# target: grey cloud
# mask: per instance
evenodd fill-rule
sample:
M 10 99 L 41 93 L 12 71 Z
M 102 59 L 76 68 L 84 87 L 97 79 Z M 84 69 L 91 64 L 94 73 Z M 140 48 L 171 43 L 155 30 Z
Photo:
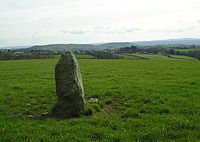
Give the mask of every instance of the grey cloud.
M 197 22 L 200 23 L 200 20 Z
M 113 34 L 117 33 L 118 34 L 126 33 L 130 33 L 142 30 L 143 29 L 137 28 L 116 28 L 114 29 L 110 27 L 98 27 L 94 28 L 94 30 L 95 33 L 100 33 Z
M 180 33 L 184 32 L 188 30 L 192 30 L 196 28 L 194 27 L 186 27 L 188 28 L 174 29 L 151 29 L 147 31 L 151 32 L 155 32 L 168 33 Z
M 77 2 L 75 2 L 67 0 L 59 0 L 59 2 L 55 0 L 27 0 L 0 0 L 1 5 L 0 6 L 1 7 L 6 9 L 10 8 L 15 9 L 32 9 L 36 8 L 53 7 L 60 6 L 60 4 L 71 7 L 72 6 L 75 4 L 79 3 L 78 2 L 78 0 L 77 1 Z
M 197 28 L 193 26 L 190 27 L 186 28 L 186 30 L 191 30 Z
M 185 29 L 174 29 L 176 30 L 173 29 L 171 30 L 165 30 L 162 32 L 171 33 L 180 33 L 185 31 Z
M 65 30 L 60 32 L 65 33 L 72 34 L 81 35 L 88 33 L 104 34 L 117 34 L 130 33 L 135 32 L 143 29 L 135 28 L 120 28 L 116 29 L 118 28 L 104 27 L 96 27 L 91 30 Z
M 124 28 L 120 29 L 116 29 L 116 33 L 128 33 L 135 32 L 140 30 L 142 29 L 136 28 Z
M 177 33 L 184 32 L 184 29 L 174 29 L 176 30 L 172 29 L 167 30 L 157 29 L 152 29 L 147 31 L 152 32 L 159 32 L 163 33 L 161 32 L 168 33 Z
M 88 32 L 89 31 L 79 30 L 66 30 L 61 32 L 66 33 L 78 35 L 82 35 Z

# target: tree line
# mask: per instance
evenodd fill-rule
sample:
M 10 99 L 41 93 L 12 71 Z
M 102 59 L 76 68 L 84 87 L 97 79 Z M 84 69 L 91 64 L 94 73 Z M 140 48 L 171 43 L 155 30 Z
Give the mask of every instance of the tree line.
M 30 59 L 43 59 L 54 58 L 54 55 L 52 53 L 46 52 L 19 52 L 7 50 L 8 51 L 0 51 L 0 60 L 15 60 Z

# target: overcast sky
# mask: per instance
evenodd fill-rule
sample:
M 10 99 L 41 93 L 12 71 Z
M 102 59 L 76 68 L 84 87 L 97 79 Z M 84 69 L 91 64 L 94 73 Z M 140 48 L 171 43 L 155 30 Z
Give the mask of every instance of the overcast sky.
M 0 0 L 0 47 L 10 46 L 44 44 L 59 43 L 91 43 L 102 42 L 125 41 L 156 40 L 154 39 L 182 38 L 200 38 L 200 0 Z

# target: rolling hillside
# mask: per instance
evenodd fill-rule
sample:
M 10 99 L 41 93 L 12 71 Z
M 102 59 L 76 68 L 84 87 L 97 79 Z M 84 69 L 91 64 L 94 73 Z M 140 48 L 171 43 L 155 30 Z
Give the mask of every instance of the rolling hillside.
M 143 41 L 133 42 L 134 44 L 142 46 L 148 46 L 163 45 L 173 45 L 171 44 L 180 45 L 200 45 L 200 39 L 198 38 L 182 38 L 178 39 L 174 39 L 160 40 L 147 41 Z
M 56 44 L 42 45 L 38 45 L 30 47 L 26 46 L 7 47 L 1 47 L 0 49 L 17 49 L 30 50 L 62 50 L 97 50 L 112 49 L 116 49 L 125 47 L 136 46 L 140 47 L 141 46 L 149 46 L 168 45 L 172 46 L 183 45 L 200 45 L 200 39 L 198 38 L 181 38 L 179 39 L 173 39 L 161 40 L 145 41 L 127 42 L 115 42 L 105 43 L 87 44 Z
M 175 39 L 161 40 L 147 41 L 129 42 L 116 42 L 106 43 L 100 44 L 102 43 L 96 44 L 55 44 L 38 46 L 34 46 L 28 49 L 33 50 L 96 50 L 113 49 L 117 49 L 125 47 L 136 46 L 140 47 L 141 46 L 148 46 L 165 45 L 200 45 L 200 39 L 196 38 L 197 39 L 189 38 L 184 38 L 180 39 Z

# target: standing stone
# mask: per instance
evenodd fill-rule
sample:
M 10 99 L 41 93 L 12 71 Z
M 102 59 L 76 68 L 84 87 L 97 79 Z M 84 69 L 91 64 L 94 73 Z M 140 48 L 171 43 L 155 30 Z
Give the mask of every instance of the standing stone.
M 77 60 L 76 59 L 74 55 L 71 51 L 66 51 L 61 57 L 58 62 L 55 68 L 55 74 L 56 88 L 56 92 L 58 100 L 58 102 L 54 109 L 53 108 L 53 113 L 59 116 L 67 118 L 74 117 L 78 115 L 81 110 L 82 110 L 85 103 L 84 95 L 84 91 L 82 83 L 82 79 Z

